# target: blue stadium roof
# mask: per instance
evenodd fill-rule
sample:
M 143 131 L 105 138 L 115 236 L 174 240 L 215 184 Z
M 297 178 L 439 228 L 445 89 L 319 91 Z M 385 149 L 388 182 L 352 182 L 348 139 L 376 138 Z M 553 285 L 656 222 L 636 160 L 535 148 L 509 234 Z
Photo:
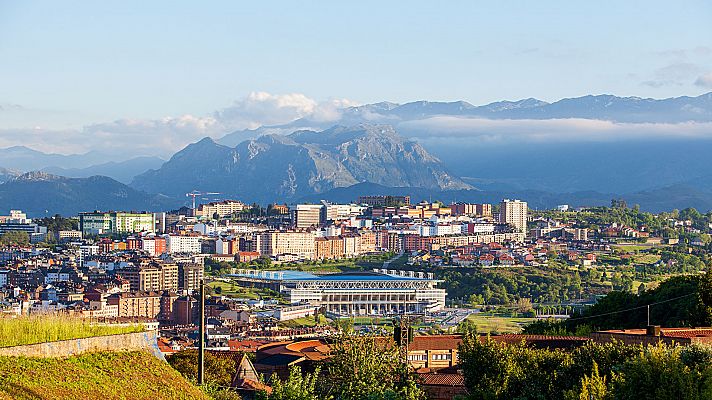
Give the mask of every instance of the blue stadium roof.
M 270 273 L 282 273 L 282 280 L 289 281 L 337 281 L 341 280 L 346 281 L 421 281 L 432 280 L 427 278 L 423 278 L 402 276 L 390 275 L 369 271 L 359 271 L 335 273 L 322 275 L 318 275 L 307 272 L 288 270 L 282 271 L 269 271 Z M 270 276 L 257 276 L 236 274 L 232 274 L 228 276 L 254 277 L 258 279 L 271 280 L 281 280 Z
M 375 281 L 398 280 L 414 281 L 429 280 L 425 278 L 409 277 L 389 275 L 375 272 L 365 271 L 360 271 L 356 272 L 344 272 L 298 279 L 303 280 L 335 281 L 339 280 L 350 281 Z

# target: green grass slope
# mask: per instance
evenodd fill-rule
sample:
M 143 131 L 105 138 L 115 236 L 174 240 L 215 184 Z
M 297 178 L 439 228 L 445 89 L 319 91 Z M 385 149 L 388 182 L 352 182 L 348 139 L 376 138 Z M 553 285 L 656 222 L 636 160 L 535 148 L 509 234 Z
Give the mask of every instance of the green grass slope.
M 49 399 L 58 400 L 91 399 L 114 400 L 124 399 L 149 400 L 208 400 L 205 395 L 166 363 L 147 353 L 141 352 L 99 352 L 61 359 L 53 358 L 0 357 L 0 400 L 11 399 Z

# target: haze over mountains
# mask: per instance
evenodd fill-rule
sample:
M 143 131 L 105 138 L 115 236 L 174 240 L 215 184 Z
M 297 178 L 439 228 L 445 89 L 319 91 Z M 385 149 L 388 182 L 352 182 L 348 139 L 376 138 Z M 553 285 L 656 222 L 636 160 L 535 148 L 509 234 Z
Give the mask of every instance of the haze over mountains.
M 28 172 L 0 185 L 0 203 L 5 208 L 13 208 L 25 210 L 28 214 L 34 217 L 39 217 L 58 213 L 64 215 L 74 215 L 82 211 L 105 210 L 160 210 L 169 209 L 176 204 L 175 199 L 171 199 L 138 191 L 110 178 L 102 176 L 95 176 L 87 178 L 70 178 L 53 175 L 41 172 Z
M 353 201 L 359 190 L 395 187 L 417 195 L 425 192 L 443 200 L 496 201 L 498 196 L 526 197 L 533 206 L 548 207 L 561 203 L 576 205 L 607 204 L 612 197 L 620 197 L 654 211 L 692 206 L 705 210 L 712 208 L 712 92 L 698 97 L 682 97 L 660 100 L 610 96 L 588 96 L 549 103 L 534 99 L 498 102 L 478 107 L 465 102 L 415 102 L 403 104 L 384 102 L 340 109 L 336 117 L 327 120 L 305 117 L 286 124 L 232 132 L 217 140 L 206 138 L 185 147 L 166 162 L 154 157 L 108 159 L 97 152 L 67 156 L 42 153 L 18 146 L 0 150 L 0 182 L 10 181 L 0 186 L 1 202 L 6 209 L 19 200 L 8 196 L 7 184 L 17 191 L 40 193 L 49 186 L 29 185 L 35 178 L 13 179 L 23 172 L 40 169 L 61 175 L 83 178 L 93 175 L 106 175 L 132 186 L 114 186 L 113 193 L 126 193 L 135 208 L 185 204 L 185 193 L 195 190 L 223 193 L 227 197 L 260 202 L 326 198 L 343 201 L 348 194 Z M 64 188 L 80 184 L 82 179 L 62 182 Z M 79 203 L 68 189 L 64 201 Z
M 360 125 L 355 127 L 335 127 L 321 132 L 309 131 L 297 131 L 287 136 L 267 135 L 254 140 L 247 140 L 232 148 L 218 144 L 208 138 L 187 147 L 175 155 L 159 169 L 150 171 L 136 177 L 131 185 L 141 190 L 156 192 L 171 196 L 181 195 L 192 190 L 215 191 L 230 196 L 264 202 L 291 200 L 314 193 L 321 193 L 334 188 L 350 186 L 360 182 L 370 182 L 390 186 L 420 187 L 437 190 L 466 189 L 472 188 L 445 169 L 441 163 L 418 144 L 404 139 L 388 125 Z

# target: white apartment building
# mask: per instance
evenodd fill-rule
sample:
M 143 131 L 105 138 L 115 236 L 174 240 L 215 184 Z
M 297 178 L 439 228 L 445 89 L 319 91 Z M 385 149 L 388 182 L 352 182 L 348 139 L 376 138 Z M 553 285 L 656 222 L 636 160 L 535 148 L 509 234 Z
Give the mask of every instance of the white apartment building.
M 526 232 L 528 207 L 526 202 L 519 200 L 514 200 L 504 199 L 500 204 L 500 208 L 498 218 L 498 222 L 504 224 L 509 224 L 511 225 L 520 232 Z
M 326 201 L 322 202 L 323 206 L 322 213 L 322 221 L 335 221 L 346 220 L 361 215 L 367 207 L 353 204 L 331 204 Z
M 146 251 L 149 255 L 154 256 L 158 256 L 164 253 L 166 249 L 165 239 L 161 237 L 155 238 L 157 237 L 148 237 L 141 240 L 141 246 L 142 250 Z
M 214 202 L 199 205 L 195 212 L 195 216 L 202 217 L 212 218 L 216 215 L 220 218 L 231 215 L 234 213 L 239 213 L 248 207 L 242 202 L 234 200 L 224 200 L 226 201 Z
M 293 223 L 296 228 L 308 228 L 312 226 L 318 227 L 321 223 L 322 219 L 322 211 L 323 205 L 319 204 L 299 204 L 292 212 L 292 217 Z
M 283 255 L 294 255 L 298 259 L 313 259 L 315 256 L 315 236 L 312 232 L 276 231 L 270 231 L 257 234 L 259 246 L 259 252 L 263 255 L 271 257 L 277 257 Z
M 84 266 L 84 263 L 86 259 L 94 255 L 99 254 L 99 246 L 97 245 L 82 245 L 81 247 L 80 245 L 79 262 L 80 266 Z
M 201 245 L 199 236 L 176 235 L 163 235 L 166 239 L 166 244 L 167 252 L 172 254 L 177 253 L 190 253 L 197 254 L 201 252 Z

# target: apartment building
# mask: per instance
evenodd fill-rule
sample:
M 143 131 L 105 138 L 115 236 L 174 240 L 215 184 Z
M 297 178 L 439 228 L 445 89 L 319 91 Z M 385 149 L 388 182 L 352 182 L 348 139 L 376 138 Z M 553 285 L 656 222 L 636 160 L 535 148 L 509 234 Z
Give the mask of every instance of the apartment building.
M 176 264 L 168 263 L 152 263 L 144 265 L 132 266 L 119 270 L 121 277 L 129 281 L 131 292 L 142 291 L 147 291 L 178 290 L 179 286 L 179 269 Z
M 294 255 L 298 259 L 314 259 L 315 255 L 315 235 L 309 232 L 289 231 L 269 231 L 257 234 L 259 247 L 259 251 L 263 256 L 274 257 L 281 255 Z
M 120 293 L 114 294 L 108 297 L 107 301 L 109 305 L 118 307 L 118 317 L 139 318 L 156 318 L 161 312 L 161 294 L 154 292 L 137 292 L 135 293 Z
M 197 264 L 182 264 L 184 263 L 178 265 L 178 287 L 189 292 L 195 291 L 199 289 L 199 285 L 204 276 L 204 266 Z
M 225 200 L 218 202 L 213 202 L 199 205 L 194 212 L 196 217 L 201 217 L 212 218 L 217 215 L 219 219 L 233 214 L 241 212 L 248 207 L 242 202 L 234 200 Z
M 450 205 L 451 212 L 453 216 L 458 216 L 465 215 L 479 217 L 488 217 L 492 216 L 492 205 L 484 203 L 480 204 L 466 203 L 456 203 Z
M 327 202 L 323 202 L 321 221 L 337 221 L 346 220 L 363 214 L 366 207 L 358 205 L 348 204 L 331 204 Z
M 146 251 L 149 255 L 154 256 L 159 256 L 163 254 L 167 251 L 166 239 L 162 237 L 148 237 L 141 240 L 141 246 L 142 250 Z
M 519 200 L 513 200 L 505 199 L 500 202 L 500 208 L 498 218 L 498 222 L 502 224 L 509 224 L 511 225 L 520 232 L 526 232 L 528 207 L 526 202 Z
M 319 204 L 299 204 L 292 212 L 292 216 L 293 224 L 296 228 L 301 229 L 312 227 L 318 227 L 322 221 L 322 211 L 323 205 Z
M 182 253 L 188 253 L 197 254 L 201 252 L 200 236 L 194 235 L 165 235 L 167 252 L 171 254 Z
M 315 243 L 315 258 L 320 260 L 331 259 L 338 259 L 344 257 L 344 241 L 342 237 L 336 236 L 328 236 L 324 237 L 318 237 L 314 239 Z
M 364 204 L 373 207 L 395 207 L 403 205 L 410 205 L 410 196 L 388 196 L 359 196 L 358 201 L 359 204 Z
M 79 214 L 80 220 L 79 225 L 83 235 L 94 234 L 107 234 L 116 233 L 121 234 L 125 233 L 146 232 L 153 232 L 155 229 L 155 222 L 154 215 L 150 213 L 116 212 L 88 212 Z

